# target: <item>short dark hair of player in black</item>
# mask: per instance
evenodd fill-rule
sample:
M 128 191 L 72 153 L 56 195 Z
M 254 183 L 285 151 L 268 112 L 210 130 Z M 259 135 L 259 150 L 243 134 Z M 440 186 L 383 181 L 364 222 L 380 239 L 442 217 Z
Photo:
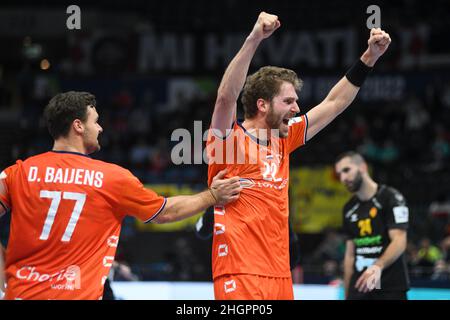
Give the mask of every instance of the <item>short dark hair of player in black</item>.
M 354 162 L 355 161 L 359 163 L 364 162 L 366 162 L 366 161 L 363 156 L 359 153 L 354 151 L 347 151 L 343 153 L 342 153 L 336 158 L 335 163 L 337 163 L 341 160 L 347 157 L 351 158 Z
M 376 183 L 370 176 L 367 163 L 359 153 L 352 151 L 341 154 L 337 159 L 335 165 L 336 173 L 339 179 L 353 195 L 345 205 L 343 211 L 343 231 L 347 237 L 344 264 L 344 283 L 346 298 L 351 300 L 356 299 L 371 300 L 390 299 L 401 300 L 407 298 L 406 292 L 409 288 L 409 279 L 404 254 L 407 243 L 407 233 L 409 218 L 409 210 L 404 196 L 397 190 L 389 186 Z M 375 287 L 369 284 L 375 277 L 380 280 Z
M 44 111 L 44 115 L 48 129 L 50 134 L 55 140 L 61 137 L 65 137 L 69 134 L 70 127 L 74 120 L 78 119 L 84 122 L 87 120 L 87 106 L 96 106 L 96 100 L 94 95 L 88 92 L 82 92 L 70 91 L 63 93 L 59 93 L 50 100 Z

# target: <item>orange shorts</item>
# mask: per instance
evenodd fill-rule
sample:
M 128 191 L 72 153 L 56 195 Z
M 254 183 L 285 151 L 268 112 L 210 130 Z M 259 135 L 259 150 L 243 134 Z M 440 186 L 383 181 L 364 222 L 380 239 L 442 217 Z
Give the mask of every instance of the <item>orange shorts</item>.
M 219 277 L 214 280 L 214 292 L 216 300 L 293 300 L 293 287 L 291 277 L 284 278 L 276 277 L 269 277 L 250 274 L 238 274 L 236 275 L 224 275 Z

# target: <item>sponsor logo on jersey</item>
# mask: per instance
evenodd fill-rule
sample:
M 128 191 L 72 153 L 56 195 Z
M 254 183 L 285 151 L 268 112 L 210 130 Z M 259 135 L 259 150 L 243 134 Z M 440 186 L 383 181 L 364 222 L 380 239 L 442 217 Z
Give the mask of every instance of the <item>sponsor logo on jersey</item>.
M 16 275 L 17 278 L 24 281 L 35 282 L 41 282 L 39 283 L 49 282 L 51 285 L 51 289 L 58 290 L 75 290 L 81 288 L 81 271 L 79 267 L 80 266 L 72 265 L 67 268 L 59 271 L 52 274 L 41 273 L 33 266 L 25 266 L 17 270 Z
M 365 268 L 367 268 L 371 266 L 375 263 L 376 259 L 374 258 L 366 258 L 362 256 L 358 255 L 356 257 L 355 265 L 356 269 L 358 272 L 362 272 Z
M 356 253 L 362 255 L 374 254 L 378 254 L 382 252 L 383 251 L 383 247 L 382 246 L 379 246 L 375 247 L 364 247 L 358 248 L 356 249 Z
M 355 244 L 357 247 L 370 246 L 381 245 L 382 243 L 382 236 L 380 235 L 376 235 L 378 236 L 360 238 L 356 238 L 353 240 Z
M 261 182 L 263 181 L 259 181 L 255 182 L 255 186 L 261 188 L 268 188 L 277 190 L 281 190 L 285 188 L 288 184 L 288 180 L 290 179 L 283 179 L 281 183 L 279 184 L 267 181 Z
M 240 178 L 239 180 L 242 188 L 252 188 L 255 184 L 255 183 L 252 179 Z

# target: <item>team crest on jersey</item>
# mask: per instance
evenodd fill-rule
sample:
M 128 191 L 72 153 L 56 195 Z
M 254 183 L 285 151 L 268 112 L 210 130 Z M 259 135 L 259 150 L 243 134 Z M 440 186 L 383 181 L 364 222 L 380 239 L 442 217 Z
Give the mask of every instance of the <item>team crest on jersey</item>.
M 376 207 L 372 207 L 369 212 L 369 214 L 371 218 L 375 218 L 377 214 L 378 210 Z

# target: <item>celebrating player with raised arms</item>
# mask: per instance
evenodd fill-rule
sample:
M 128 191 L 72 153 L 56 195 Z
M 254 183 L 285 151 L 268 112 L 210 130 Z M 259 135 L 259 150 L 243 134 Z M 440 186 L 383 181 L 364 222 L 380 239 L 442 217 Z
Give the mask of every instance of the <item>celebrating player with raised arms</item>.
M 349 106 L 358 92 L 366 76 L 377 60 L 387 49 L 391 41 L 389 35 L 380 29 L 371 29 L 367 49 L 347 73 L 331 90 L 324 100 L 305 114 L 299 116 L 298 94 L 302 83 L 295 72 L 284 68 L 268 66 L 247 77 L 248 70 L 252 59 L 261 42 L 272 35 L 281 25 L 277 16 L 262 12 L 240 50 L 230 63 L 223 76 L 219 89 L 212 118 L 211 129 L 208 142 L 209 170 L 209 183 L 213 183 L 213 177 L 223 169 L 228 169 L 227 177 L 240 176 L 243 189 L 238 200 L 229 204 L 215 207 L 214 214 L 215 220 L 212 259 L 215 299 L 293 299 L 292 279 L 289 267 L 288 196 L 289 174 L 289 155 L 313 137 Z M 242 122 L 236 119 L 237 100 L 241 92 L 245 118 Z

